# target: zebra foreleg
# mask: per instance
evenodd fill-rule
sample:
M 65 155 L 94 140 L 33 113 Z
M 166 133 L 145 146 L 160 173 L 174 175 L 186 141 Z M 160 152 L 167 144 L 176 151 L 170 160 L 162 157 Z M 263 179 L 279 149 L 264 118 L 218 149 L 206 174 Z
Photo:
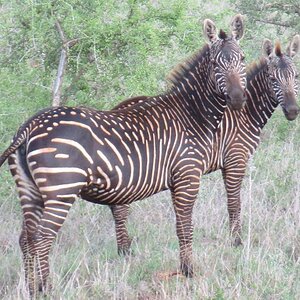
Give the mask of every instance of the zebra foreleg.
M 194 271 L 193 272 L 192 255 L 192 242 L 193 236 L 192 213 L 194 204 L 197 197 L 198 192 L 199 188 L 199 175 L 197 174 L 192 177 L 194 180 L 182 178 L 171 188 L 173 203 L 175 211 L 176 219 L 176 232 L 179 240 L 180 256 L 180 269 L 183 274 L 187 277 L 193 277 Z
M 226 190 L 227 196 L 227 206 L 229 217 L 229 225 L 231 240 L 233 246 L 237 247 L 242 245 L 241 230 L 241 221 L 240 217 L 241 211 L 241 203 L 240 194 L 242 181 L 244 177 L 245 171 L 245 164 L 237 164 L 233 169 L 227 168 L 222 170 L 223 178 Z
M 132 240 L 129 236 L 126 224 L 128 218 L 129 212 L 129 207 L 128 203 L 123 205 L 111 205 L 109 206 L 113 215 L 115 226 L 117 244 L 118 254 L 121 255 L 131 255 L 132 253 L 131 248 L 130 250 Z
M 176 217 L 176 232 L 179 240 L 180 256 L 180 269 L 183 274 L 187 277 L 193 277 L 194 271 L 193 273 L 192 254 L 192 240 L 193 234 L 192 215 L 192 211 L 193 205 L 184 206 L 179 202 L 175 200 L 174 204 Z

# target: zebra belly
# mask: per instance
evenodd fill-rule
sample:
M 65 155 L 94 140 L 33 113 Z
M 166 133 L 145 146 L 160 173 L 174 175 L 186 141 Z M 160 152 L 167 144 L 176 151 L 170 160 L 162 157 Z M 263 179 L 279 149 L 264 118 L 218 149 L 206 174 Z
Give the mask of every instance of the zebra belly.
M 82 188 L 79 196 L 83 199 L 90 202 L 97 204 L 105 205 L 122 204 L 128 204 L 135 201 L 141 200 L 159 192 L 168 189 L 167 187 L 163 187 L 157 191 L 153 188 L 149 187 L 143 190 L 136 190 L 133 185 L 128 188 L 124 187 L 123 189 L 117 190 L 114 188 L 108 189 L 110 190 L 105 190 L 101 184 L 94 183 L 90 183 L 90 184 Z
M 83 188 L 80 193 L 81 198 L 85 200 L 93 203 L 106 205 L 109 204 L 105 199 L 101 200 L 100 197 L 101 193 L 103 193 L 103 186 L 93 183 L 94 184 L 90 184 L 90 185 Z

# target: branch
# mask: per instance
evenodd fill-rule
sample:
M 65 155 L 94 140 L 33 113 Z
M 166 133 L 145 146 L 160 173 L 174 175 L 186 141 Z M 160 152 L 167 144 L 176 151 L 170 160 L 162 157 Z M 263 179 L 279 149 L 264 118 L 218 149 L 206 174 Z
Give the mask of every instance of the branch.
M 66 40 L 65 37 L 64 33 L 62 29 L 59 21 L 57 20 L 56 19 L 55 25 L 56 29 L 57 29 L 63 44 L 64 44 Z
M 72 48 L 75 44 L 79 42 L 81 40 L 78 38 L 74 39 L 69 40 L 63 44 L 63 46 L 68 48 L 68 49 Z
M 67 64 L 68 52 L 69 49 L 76 44 L 79 40 L 80 39 L 75 39 L 67 40 L 64 33 L 58 20 L 55 23 L 56 29 L 58 30 L 62 44 L 61 52 L 60 57 L 59 64 L 55 81 L 53 85 L 53 93 L 52 106 L 57 106 L 61 105 L 61 94 L 63 79 L 65 72 Z
M 270 24 L 279 26 L 289 28 L 292 26 L 286 23 L 283 23 L 270 20 L 265 20 L 254 18 L 254 21 L 266 24 Z
M 74 76 L 70 84 L 65 90 L 64 94 L 61 98 L 61 102 L 60 105 L 64 105 L 67 100 L 68 96 L 72 93 L 72 89 L 81 78 L 84 73 L 84 70 L 85 69 L 81 68 L 75 77 Z
M 53 87 L 53 95 L 52 106 L 59 106 L 61 103 L 61 91 L 63 80 L 64 73 L 66 68 L 67 58 L 67 49 L 64 47 L 62 47 L 61 52 L 59 64 L 57 72 L 57 74 Z
M 265 4 L 262 10 L 263 11 L 270 9 L 275 9 L 278 13 L 278 11 L 287 13 L 288 14 L 293 14 L 300 15 L 300 6 L 298 5 L 291 5 L 287 4 L 283 5 L 279 3 L 275 3 L 271 4 Z

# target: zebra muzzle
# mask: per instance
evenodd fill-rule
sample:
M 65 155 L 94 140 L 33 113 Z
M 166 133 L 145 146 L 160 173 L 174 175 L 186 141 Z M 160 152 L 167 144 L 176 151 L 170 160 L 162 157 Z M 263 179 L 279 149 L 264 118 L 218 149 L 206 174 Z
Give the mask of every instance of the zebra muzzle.
M 242 93 L 238 92 L 240 93 L 235 93 L 232 95 L 226 95 L 226 100 L 227 104 L 231 109 L 235 110 L 239 110 L 243 108 L 246 102 L 246 96 L 245 92 Z
M 300 111 L 300 109 L 298 105 L 293 105 L 289 106 L 282 106 L 283 111 L 285 116 L 287 120 L 292 121 L 296 119 Z

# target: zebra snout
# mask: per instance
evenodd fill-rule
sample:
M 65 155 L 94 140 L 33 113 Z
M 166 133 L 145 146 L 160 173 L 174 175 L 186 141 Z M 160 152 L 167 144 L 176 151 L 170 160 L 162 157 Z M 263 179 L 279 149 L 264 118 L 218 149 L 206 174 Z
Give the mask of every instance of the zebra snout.
M 283 109 L 285 116 L 287 120 L 291 121 L 295 120 L 298 115 L 300 111 L 300 107 L 297 105 L 289 105 L 291 106 L 287 106 L 283 107 Z
M 234 110 L 238 110 L 243 108 L 246 102 L 247 96 L 246 98 L 246 93 L 241 91 L 237 91 L 230 94 L 230 95 L 228 94 L 226 98 L 227 104 L 230 108 Z

